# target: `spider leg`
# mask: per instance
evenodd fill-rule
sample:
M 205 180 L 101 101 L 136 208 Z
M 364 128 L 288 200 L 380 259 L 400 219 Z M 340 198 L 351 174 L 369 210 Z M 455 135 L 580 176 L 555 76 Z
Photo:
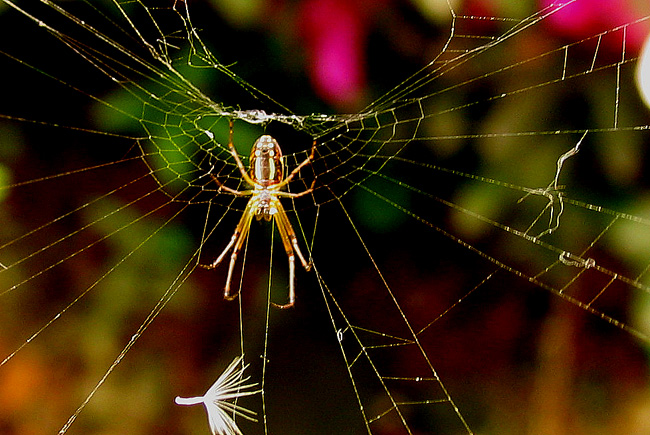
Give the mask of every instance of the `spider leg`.
M 246 239 L 250 226 L 252 219 L 252 213 L 246 216 L 246 223 L 240 234 L 231 254 L 228 272 L 226 282 L 224 289 L 224 298 L 228 300 L 234 300 L 238 295 L 238 293 L 231 295 L 230 292 L 230 287 L 235 264 L 237 259 L 238 254 Z
M 249 176 L 233 144 L 233 121 L 229 120 L 229 140 L 228 145 L 230 152 L 233 157 L 242 176 L 247 183 L 252 186 L 255 186 L 255 182 Z M 225 185 L 212 173 L 213 167 L 210 170 L 209 174 L 212 179 L 217 185 L 220 191 L 222 190 L 237 196 L 245 196 L 251 193 L 248 191 L 240 191 L 231 188 Z
M 234 146 L 233 139 L 233 121 L 231 118 L 229 121 L 229 139 L 228 146 L 232 156 L 235 160 L 242 177 L 249 185 L 253 186 L 256 184 L 251 178 L 247 172 Z
M 311 184 L 310 188 L 304 191 L 296 193 L 279 191 L 274 193 L 277 196 L 286 197 L 297 198 L 308 194 L 312 192 L 313 192 L 316 180 L 314 179 Z
M 224 185 L 214 174 L 210 174 L 210 175 L 212 179 L 218 186 L 219 190 L 223 190 L 236 196 L 245 196 L 250 194 L 250 192 L 248 191 L 240 191 L 236 190 Z
M 215 261 L 207 265 L 200 264 L 200 266 L 209 269 L 215 269 L 222 261 L 231 248 L 233 248 L 230 259 L 229 267 L 224 292 L 224 299 L 231 300 L 237 297 L 238 293 L 233 295 L 230 294 L 230 287 L 235 264 L 239 252 L 245 241 L 248 234 L 254 213 L 254 211 L 257 206 L 257 201 L 252 198 L 250 199 L 234 232 L 229 243 Z
M 307 262 L 301 252 L 293 229 L 283 207 L 278 199 L 274 198 L 274 206 L 278 209 L 274 216 L 284 247 L 288 257 L 289 265 L 289 302 L 286 304 L 272 304 L 277 307 L 283 309 L 292 307 L 295 302 L 295 255 L 298 256 L 305 270 L 309 271 L 311 268 L 311 263 Z
M 293 178 L 302 168 L 311 163 L 313 159 L 315 153 L 316 145 L 316 140 L 314 140 L 309 156 L 302 162 L 292 170 L 290 174 L 279 183 L 276 186 L 280 188 L 288 184 Z M 312 182 L 312 189 L 315 182 L 315 179 L 313 184 Z M 308 193 L 310 192 L 305 192 Z

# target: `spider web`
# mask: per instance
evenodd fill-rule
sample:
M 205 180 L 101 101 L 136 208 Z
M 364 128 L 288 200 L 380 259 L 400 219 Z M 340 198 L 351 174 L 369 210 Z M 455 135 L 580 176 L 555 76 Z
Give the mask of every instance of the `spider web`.
M 548 22 L 578 1 L 552 5 L 518 18 L 464 14 L 451 6 L 431 62 L 355 114 L 296 114 L 263 90 L 278 85 L 282 96 L 290 85 L 271 83 L 272 70 L 246 82 L 237 55 L 222 49 L 224 35 L 203 20 L 206 5 L 136 1 L 19 4 L 4 0 L 3 20 L 31 28 L 39 42 L 3 40 L 3 70 L 25 85 L 10 89 L 2 107 L 4 200 L 0 250 L 2 310 L 1 426 L 6 433 L 98 432 L 145 433 L 208 432 L 203 414 L 173 407 L 173 396 L 204 391 L 233 357 L 243 353 L 264 393 L 240 402 L 258 413 L 259 423 L 239 422 L 244 433 L 586 433 L 628 433 L 647 430 L 647 383 L 649 230 L 643 144 L 648 143 L 648 115 L 634 87 L 635 35 L 648 32 L 648 12 L 568 41 L 548 38 Z M 254 224 L 232 286 L 242 290 L 236 303 L 221 301 L 226 266 L 209 273 L 196 265 L 211 262 L 228 243 L 246 200 L 218 191 L 210 172 L 234 190 L 247 188 L 227 148 L 228 121 L 235 121 L 234 143 L 244 161 L 255 138 L 266 132 L 279 139 L 289 170 L 303 161 L 316 138 L 315 160 L 288 185 L 291 192 L 306 190 L 316 179 L 314 194 L 284 202 L 304 253 L 313 260 L 313 272 L 297 271 L 297 307 L 290 311 L 271 310 L 269 301 L 284 302 L 287 285 L 286 257 L 270 227 Z

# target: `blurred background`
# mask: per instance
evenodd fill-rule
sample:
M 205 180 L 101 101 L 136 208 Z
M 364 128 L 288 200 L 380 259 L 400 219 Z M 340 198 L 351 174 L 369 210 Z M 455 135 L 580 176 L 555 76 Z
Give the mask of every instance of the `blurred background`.
M 366 372 L 353 373 L 354 391 L 332 322 L 341 316 L 329 313 L 316 274 L 297 270 L 298 305 L 292 311 L 272 312 L 268 332 L 265 328 L 271 230 L 254 222 L 246 254 L 245 287 L 239 303 L 222 301 L 226 269 L 182 271 L 200 244 L 208 222 L 224 217 L 219 233 L 204 246 L 201 259 L 216 257 L 227 242 L 239 218 L 240 204 L 218 203 L 207 220 L 205 205 L 190 207 L 161 190 L 138 155 L 147 147 L 141 125 L 122 112 L 145 118 L 142 103 L 41 28 L 0 2 L 0 68 L 4 82 L 0 104 L 0 183 L 8 188 L 1 190 L 0 263 L 14 266 L 0 273 L 0 347 L 4 359 L 53 319 L 57 320 L 0 368 L 0 434 L 53 434 L 65 423 L 178 277 L 186 280 L 70 429 L 70 433 L 116 434 L 209 433 L 203 409 L 175 407 L 173 397 L 201 395 L 241 349 L 242 335 L 253 381 L 261 382 L 261 356 L 268 345 L 265 419 L 271 433 L 368 433 L 356 398 L 361 396 L 370 417 L 386 408 L 385 398 Z M 401 333 L 405 318 L 417 329 L 436 321 L 421 337 L 424 350 L 471 430 L 483 434 L 650 434 L 650 393 L 648 389 L 648 346 L 650 303 L 644 292 L 597 274 L 580 275 L 568 299 L 528 282 L 525 277 L 543 273 L 553 260 L 539 246 L 482 224 L 415 192 L 369 182 L 369 191 L 358 188 L 340 198 L 345 208 L 324 204 L 312 243 L 315 207 L 298 210 L 319 273 L 353 325 Z M 525 229 L 545 205 L 545 198 L 527 198 L 523 212 L 518 205 L 525 192 L 495 193 L 495 183 L 431 171 L 428 164 L 531 188 L 548 186 L 555 175 L 557 158 L 576 144 L 585 129 L 596 130 L 562 174 L 567 196 L 642 218 L 623 225 L 605 211 L 578 209 L 563 216 L 562 228 L 548 243 L 575 253 L 586 249 L 601 264 L 645 285 L 650 246 L 647 156 L 648 133 L 628 127 L 650 125 L 650 115 L 636 86 L 634 61 L 648 35 L 648 23 L 631 24 L 650 14 L 646 0 L 581 0 L 467 63 L 439 76 L 416 96 L 440 94 L 427 100 L 427 110 L 434 114 L 423 129 L 434 140 L 418 142 L 408 155 L 422 165 L 386 167 L 386 175 L 515 229 Z M 295 113 L 357 113 L 431 62 L 448 43 L 450 32 L 491 38 L 501 35 L 517 21 L 545 11 L 551 1 L 449 0 L 199 0 L 188 2 L 193 26 L 221 64 Z M 250 94 L 207 68 L 187 68 L 181 71 L 215 101 L 245 109 L 257 108 Z M 412 433 L 468 433 L 448 405 L 407 415 Z M 422 356 L 394 346 L 373 361 L 384 371 L 415 379 Z M 81 47 L 94 41 L 47 7 L 27 5 L 44 23 L 64 28 Z M 272 300 L 286 298 L 286 257 L 277 243 L 273 253 Z M 439 227 L 526 275 L 499 271 L 495 265 L 439 233 Z M 244 150 L 263 130 L 238 121 L 234 137 Z M 407 433 L 391 415 L 372 424 L 372 434 Z M 80 20 L 99 16 L 89 5 L 72 0 L 59 3 Z M 422 401 L 433 397 L 422 388 L 396 389 L 401 400 Z M 373 261 L 404 309 L 404 318 L 390 310 L 387 293 Z M 425 227 L 371 192 L 378 192 L 426 220 Z M 91 5 L 115 20 L 112 3 L 101 0 Z M 311 139 L 304 134 L 289 146 L 291 153 L 308 147 Z M 264 433 L 262 424 L 241 422 L 243 433 Z M 585 38 L 592 39 L 550 56 L 536 56 Z M 591 314 L 585 306 L 599 289 L 606 289 Z M 548 278 L 555 291 L 575 273 Z M 527 64 L 499 75 L 486 73 L 522 62 Z M 150 78 L 134 75 L 147 90 L 157 88 Z M 600 312 L 622 322 L 624 329 L 598 318 Z M 129 41 L 116 27 L 97 28 Z M 244 404 L 262 414 L 259 403 L 246 400 Z M 581 75 L 589 64 L 603 70 Z M 148 17 L 134 8 L 134 22 Z M 540 91 L 514 92 L 527 84 Z M 594 35 L 628 24 L 599 38 Z M 575 74 L 566 84 L 555 82 Z

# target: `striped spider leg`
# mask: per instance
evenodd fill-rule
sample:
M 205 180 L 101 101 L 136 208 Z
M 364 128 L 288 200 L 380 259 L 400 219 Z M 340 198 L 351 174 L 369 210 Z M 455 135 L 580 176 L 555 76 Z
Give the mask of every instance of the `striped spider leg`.
M 250 196 L 241 218 L 228 244 L 215 261 L 210 264 L 201 266 L 210 269 L 216 268 L 232 248 L 223 298 L 230 300 L 236 298 L 237 294 L 231 295 L 230 288 L 235 262 L 248 234 L 253 217 L 269 221 L 273 219 L 277 226 L 289 261 L 289 301 L 285 304 L 273 304 L 279 308 L 288 308 L 293 306 L 295 301 L 295 254 L 299 258 L 306 271 L 311 270 L 311 263 L 305 259 L 299 247 L 295 233 L 280 201 L 281 197 L 297 198 L 313 192 L 315 179 L 307 190 L 297 193 L 285 192 L 281 190 L 297 175 L 302 168 L 311 163 L 315 153 L 316 141 L 314 140 L 309 156 L 291 171 L 288 176 L 284 177 L 284 166 L 281 149 L 277 141 L 269 135 L 260 136 L 253 145 L 250 156 L 249 171 L 247 172 L 233 144 L 233 122 L 230 121 L 229 141 L 228 146 L 243 179 L 252 189 L 241 191 L 225 186 L 214 174 L 210 174 L 213 181 L 219 186 L 219 190 L 238 196 Z

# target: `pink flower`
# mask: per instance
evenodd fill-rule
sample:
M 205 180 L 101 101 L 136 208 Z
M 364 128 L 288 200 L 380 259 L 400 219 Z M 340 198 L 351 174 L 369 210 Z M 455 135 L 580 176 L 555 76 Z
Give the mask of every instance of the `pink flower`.
M 378 2 L 339 0 L 307 0 L 302 3 L 300 19 L 307 49 L 309 74 L 313 85 L 320 97 L 330 104 L 339 108 L 353 108 L 362 102 L 366 90 L 365 53 L 368 28 L 367 22 L 371 15 L 370 11 Z
M 567 4 L 547 18 L 547 23 L 558 35 L 574 40 L 580 40 L 622 25 L 631 23 L 642 16 L 642 11 L 637 7 L 638 3 L 633 0 L 578 0 L 570 4 L 570 0 L 540 0 L 540 8 L 544 9 L 553 4 L 557 6 Z M 647 25 L 630 25 L 626 31 L 626 49 L 635 53 L 639 51 L 648 32 Z M 623 40 L 619 37 L 603 39 L 608 49 L 621 50 Z

